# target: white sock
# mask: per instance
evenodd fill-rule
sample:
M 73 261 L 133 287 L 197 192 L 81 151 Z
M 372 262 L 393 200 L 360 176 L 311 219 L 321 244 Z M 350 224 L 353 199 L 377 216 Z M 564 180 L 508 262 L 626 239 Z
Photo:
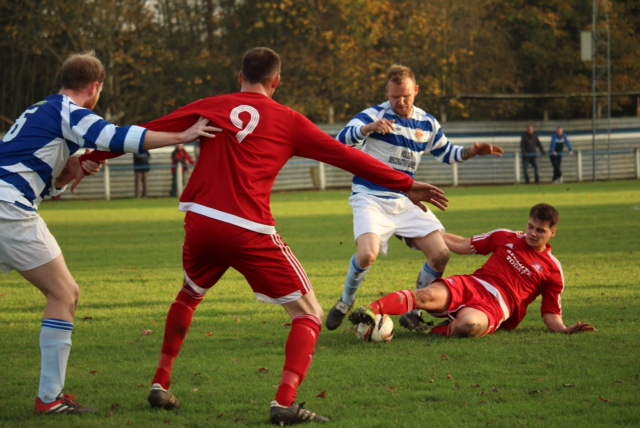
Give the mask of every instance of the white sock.
M 50 403 L 56 400 L 58 396 L 62 391 L 64 386 L 67 364 L 72 343 L 71 336 L 73 329 L 73 323 L 68 322 L 56 319 L 44 319 L 42 325 L 40 337 L 41 359 L 41 369 L 40 382 L 38 396 L 44 403 Z
M 425 263 L 419 274 L 416 284 L 417 289 L 425 288 L 427 286 L 436 279 L 441 278 L 443 274 L 435 271 L 432 267 Z

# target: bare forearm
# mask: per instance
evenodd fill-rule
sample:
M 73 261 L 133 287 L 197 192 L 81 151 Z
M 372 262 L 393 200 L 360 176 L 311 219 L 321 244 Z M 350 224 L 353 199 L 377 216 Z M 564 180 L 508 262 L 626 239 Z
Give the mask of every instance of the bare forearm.
M 595 327 L 587 323 L 579 322 L 573 325 L 569 326 L 565 326 L 562 317 L 559 315 L 549 313 L 545 313 L 543 316 L 543 320 L 547 327 L 552 331 L 558 333 L 571 334 L 579 332 L 592 332 L 596 331 Z
M 460 255 L 471 254 L 471 238 L 467 238 L 449 233 L 445 233 L 444 238 L 446 244 L 450 251 Z
M 161 132 L 157 131 L 152 131 L 148 130 L 145 135 L 145 139 L 143 144 L 144 150 L 149 150 L 173 145 L 190 143 L 192 141 L 186 141 L 184 133 Z

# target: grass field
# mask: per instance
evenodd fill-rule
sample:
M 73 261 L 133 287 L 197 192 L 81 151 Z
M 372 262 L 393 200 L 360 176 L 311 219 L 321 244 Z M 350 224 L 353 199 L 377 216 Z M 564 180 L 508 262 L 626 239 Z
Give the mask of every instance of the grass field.
M 387 344 L 358 343 L 350 325 L 333 332 L 323 330 L 312 368 L 297 397 L 309 408 L 332 419 L 335 427 L 487 427 L 577 427 L 638 426 L 640 419 L 640 186 L 637 180 L 608 183 L 586 183 L 555 186 L 519 186 L 447 188 L 450 210 L 437 214 L 449 231 L 466 236 L 499 228 L 524 229 L 530 206 L 543 201 L 557 206 L 562 216 L 557 237 L 550 242 L 563 265 L 567 285 L 563 298 L 565 323 L 590 322 L 598 329 L 597 333 L 568 336 L 548 332 L 540 317 L 538 300 L 531 306 L 527 317 L 516 331 L 477 339 L 448 339 L 410 333 L 398 327 L 393 341 Z M 136 427 L 159 426 L 191 427 L 268 426 L 268 410 L 280 378 L 289 319 L 281 308 L 258 303 L 240 274 L 228 272 L 202 303 L 174 373 L 173 389 L 184 405 L 178 413 L 151 410 L 145 399 L 159 356 L 166 313 L 181 285 L 182 216 L 174 199 L 46 202 L 40 211 L 61 245 L 70 268 L 82 290 L 65 390 L 77 396 L 81 403 L 101 408 L 96 416 L 39 418 L 32 415 L 38 384 L 40 359 L 38 341 L 44 298 L 15 272 L 0 276 L 0 427 Z M 273 196 L 273 208 L 279 232 L 303 263 L 326 313 L 339 297 L 349 261 L 354 249 L 348 191 L 281 193 Z M 424 258 L 393 239 L 388 257 L 380 257 L 359 294 L 358 304 L 365 304 L 397 289 L 412 288 Z M 468 273 L 483 263 L 484 257 L 453 255 L 446 274 Z

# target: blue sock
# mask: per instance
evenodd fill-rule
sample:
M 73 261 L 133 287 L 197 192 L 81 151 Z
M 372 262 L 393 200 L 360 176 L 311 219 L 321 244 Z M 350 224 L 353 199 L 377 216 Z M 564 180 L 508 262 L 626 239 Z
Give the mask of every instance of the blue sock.
M 432 282 L 437 279 L 442 277 L 443 273 L 437 272 L 430 266 L 426 262 L 419 274 L 416 285 L 417 290 L 418 289 L 424 288 Z
M 71 347 L 71 335 L 74 327 L 73 323 L 57 319 L 44 319 L 42 323 L 40 338 L 41 358 L 41 371 L 38 397 L 45 403 L 50 403 L 56 400 L 58 396 L 62 391 L 64 387 L 67 363 Z
M 354 254 L 351 259 L 350 265 L 346 280 L 343 294 L 341 300 L 348 305 L 352 305 L 355 303 L 357 291 L 368 274 L 369 268 L 363 269 L 356 263 L 356 255 Z

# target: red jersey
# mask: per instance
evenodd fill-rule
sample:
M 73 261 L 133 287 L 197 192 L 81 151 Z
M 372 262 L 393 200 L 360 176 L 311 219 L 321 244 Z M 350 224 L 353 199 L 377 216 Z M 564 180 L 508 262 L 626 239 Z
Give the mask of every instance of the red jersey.
M 188 105 L 166 116 L 148 123 L 142 126 L 153 131 L 181 132 L 191 126 L 201 116 L 210 120 L 210 124 L 224 130 L 213 139 L 201 138 L 199 159 L 180 198 L 180 210 L 191 211 L 261 233 L 275 234 L 275 223 L 270 208 L 270 199 L 273 186 L 279 172 L 291 157 L 296 156 L 314 159 L 340 168 L 378 184 L 395 190 L 406 191 L 412 187 L 413 179 L 404 173 L 396 171 L 366 154 L 343 145 L 329 136 L 302 115 L 262 94 L 250 92 L 241 92 L 233 94 L 207 98 Z
M 543 252 L 538 252 L 531 248 L 526 242 L 524 233 L 507 230 L 498 230 L 481 235 L 475 236 L 471 239 L 472 251 L 477 254 L 483 255 L 492 254 L 484 265 L 473 273 L 473 277 L 489 283 L 499 290 L 509 309 L 510 317 L 502 323 L 501 328 L 508 329 L 513 329 L 524 319 L 529 305 L 536 299 L 538 295 L 542 295 L 541 314 L 548 313 L 562 316 L 561 303 L 561 297 L 564 287 L 564 279 L 561 264 L 552 254 L 550 244 Z

